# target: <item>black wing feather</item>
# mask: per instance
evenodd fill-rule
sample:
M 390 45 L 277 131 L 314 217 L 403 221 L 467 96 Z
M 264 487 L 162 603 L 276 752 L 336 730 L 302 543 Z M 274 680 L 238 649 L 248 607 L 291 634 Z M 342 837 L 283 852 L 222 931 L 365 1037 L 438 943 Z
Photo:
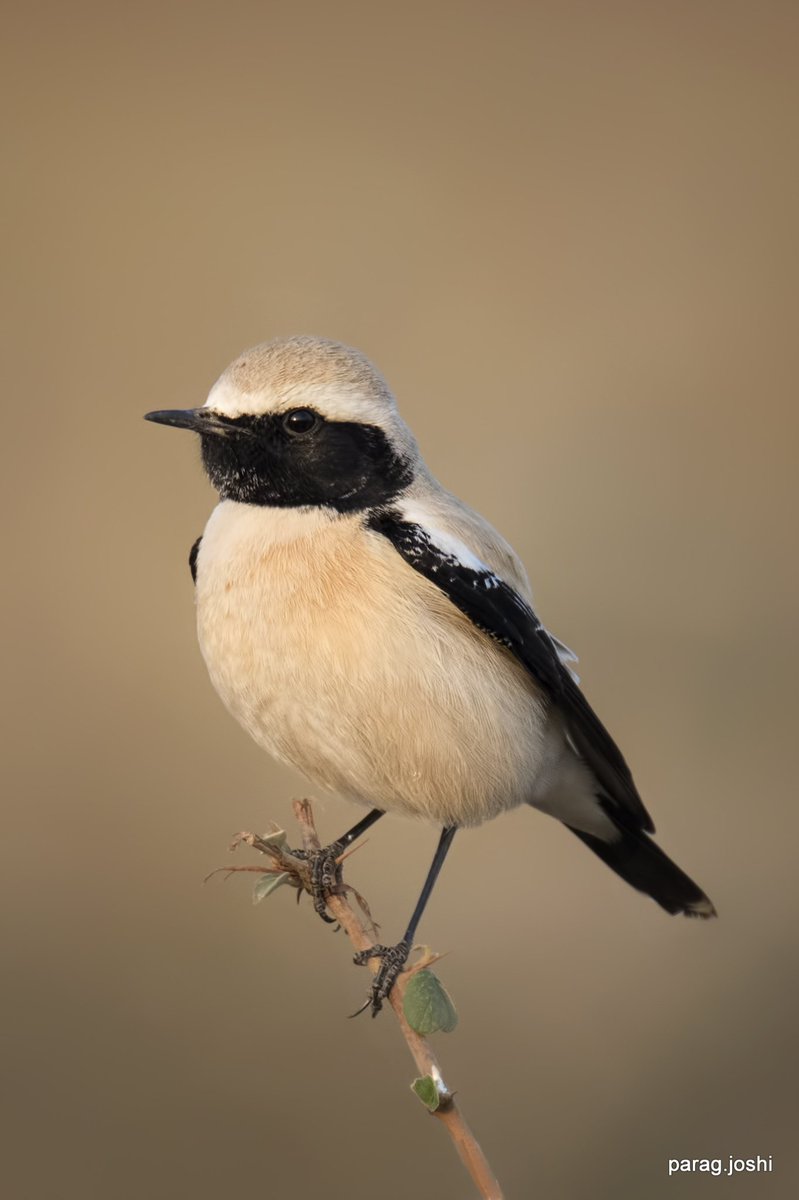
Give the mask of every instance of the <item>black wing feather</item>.
M 196 539 L 191 548 L 188 560 L 193 582 L 196 584 L 197 574 L 197 560 L 200 546 L 202 539 L 202 535 Z
M 647 832 L 654 832 L 654 825 L 641 800 L 624 757 L 560 659 L 553 641 L 531 608 L 508 584 L 487 568 L 473 569 L 439 547 L 423 526 L 404 520 L 398 512 L 383 510 L 370 515 L 368 527 L 385 536 L 409 565 L 436 585 L 478 628 L 510 650 L 561 713 L 575 748 L 590 768 L 607 796 L 626 815 L 627 823 Z

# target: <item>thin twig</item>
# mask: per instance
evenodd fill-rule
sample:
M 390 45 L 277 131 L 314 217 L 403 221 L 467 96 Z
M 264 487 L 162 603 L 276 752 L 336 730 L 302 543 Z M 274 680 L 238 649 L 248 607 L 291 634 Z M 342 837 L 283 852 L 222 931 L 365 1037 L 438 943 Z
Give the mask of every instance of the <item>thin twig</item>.
M 502 1190 L 484 1154 L 455 1101 L 452 1091 L 445 1085 L 440 1065 L 427 1039 L 414 1031 L 407 1022 L 403 1009 L 403 998 L 407 982 L 415 969 L 411 968 L 399 976 L 389 996 L 389 1001 L 420 1075 L 433 1078 L 442 1101 L 433 1114 L 446 1128 L 467 1170 L 484 1200 L 503 1200 Z M 331 913 L 345 931 L 357 951 L 368 949 L 374 942 L 365 924 L 349 902 L 348 895 L 351 891 L 367 915 L 368 907 L 355 890 L 348 887 L 344 893 L 328 897 L 327 905 Z M 290 881 L 295 887 L 305 887 L 309 880 L 308 868 L 304 860 L 295 858 L 282 842 L 243 832 L 233 844 L 243 842 L 270 856 L 279 870 L 288 872 L 292 877 Z M 295 800 L 292 808 L 301 828 L 304 850 L 309 851 L 318 850 L 321 845 L 315 826 L 311 804 L 308 800 Z M 379 968 L 379 960 L 370 959 L 369 968 L 375 974 Z M 436 956 L 429 956 L 425 963 L 433 962 Z

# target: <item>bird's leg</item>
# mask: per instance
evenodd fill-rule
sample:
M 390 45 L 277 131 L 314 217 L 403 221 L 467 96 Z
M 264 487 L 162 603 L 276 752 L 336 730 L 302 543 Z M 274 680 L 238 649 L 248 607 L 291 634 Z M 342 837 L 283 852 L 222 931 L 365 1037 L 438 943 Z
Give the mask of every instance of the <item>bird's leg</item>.
M 411 950 L 416 930 L 455 834 L 457 827 L 444 827 L 432 863 L 403 939 L 394 946 L 375 945 L 354 955 L 355 965 L 364 965 L 372 958 L 378 957 L 383 961 L 373 980 L 370 994 L 365 1004 L 352 1015 L 356 1016 L 370 1006 L 373 1018 L 381 1010 L 383 1002 L 389 995 L 396 980 L 403 969 Z
M 326 913 L 326 900 L 332 894 L 339 894 L 341 890 L 341 865 L 338 860 L 345 849 L 359 837 L 384 814 L 383 810 L 373 809 L 367 815 L 340 838 L 326 846 L 316 850 L 292 849 L 291 854 L 296 858 L 308 863 L 310 871 L 310 889 L 315 911 L 326 923 L 336 923 Z

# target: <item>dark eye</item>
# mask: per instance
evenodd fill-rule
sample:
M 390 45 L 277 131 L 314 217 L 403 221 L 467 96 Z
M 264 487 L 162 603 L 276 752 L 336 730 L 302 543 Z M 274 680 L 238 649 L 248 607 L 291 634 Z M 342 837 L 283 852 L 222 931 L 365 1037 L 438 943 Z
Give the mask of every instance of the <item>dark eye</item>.
M 300 408 L 286 412 L 282 419 L 284 429 L 290 434 L 295 436 L 307 434 L 315 428 L 319 421 L 318 415 L 310 409 Z

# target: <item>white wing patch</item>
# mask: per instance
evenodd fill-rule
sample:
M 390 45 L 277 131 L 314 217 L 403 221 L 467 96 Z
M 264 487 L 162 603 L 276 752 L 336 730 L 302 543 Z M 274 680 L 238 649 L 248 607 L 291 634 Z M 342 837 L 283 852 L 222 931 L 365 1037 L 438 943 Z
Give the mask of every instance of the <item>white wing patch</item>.
M 570 664 L 579 662 L 578 656 L 567 646 L 553 635 L 547 631 L 550 638 L 556 650 L 559 659 L 571 676 L 575 683 L 580 684 L 580 677 L 572 668 Z
M 420 526 L 429 537 L 431 542 L 446 556 L 456 560 L 469 570 L 493 576 L 490 567 L 471 551 L 461 540 L 442 528 L 431 523 L 429 513 L 420 505 L 408 499 L 404 499 L 397 506 L 404 520 L 411 524 Z M 497 581 L 491 586 L 499 586 Z

